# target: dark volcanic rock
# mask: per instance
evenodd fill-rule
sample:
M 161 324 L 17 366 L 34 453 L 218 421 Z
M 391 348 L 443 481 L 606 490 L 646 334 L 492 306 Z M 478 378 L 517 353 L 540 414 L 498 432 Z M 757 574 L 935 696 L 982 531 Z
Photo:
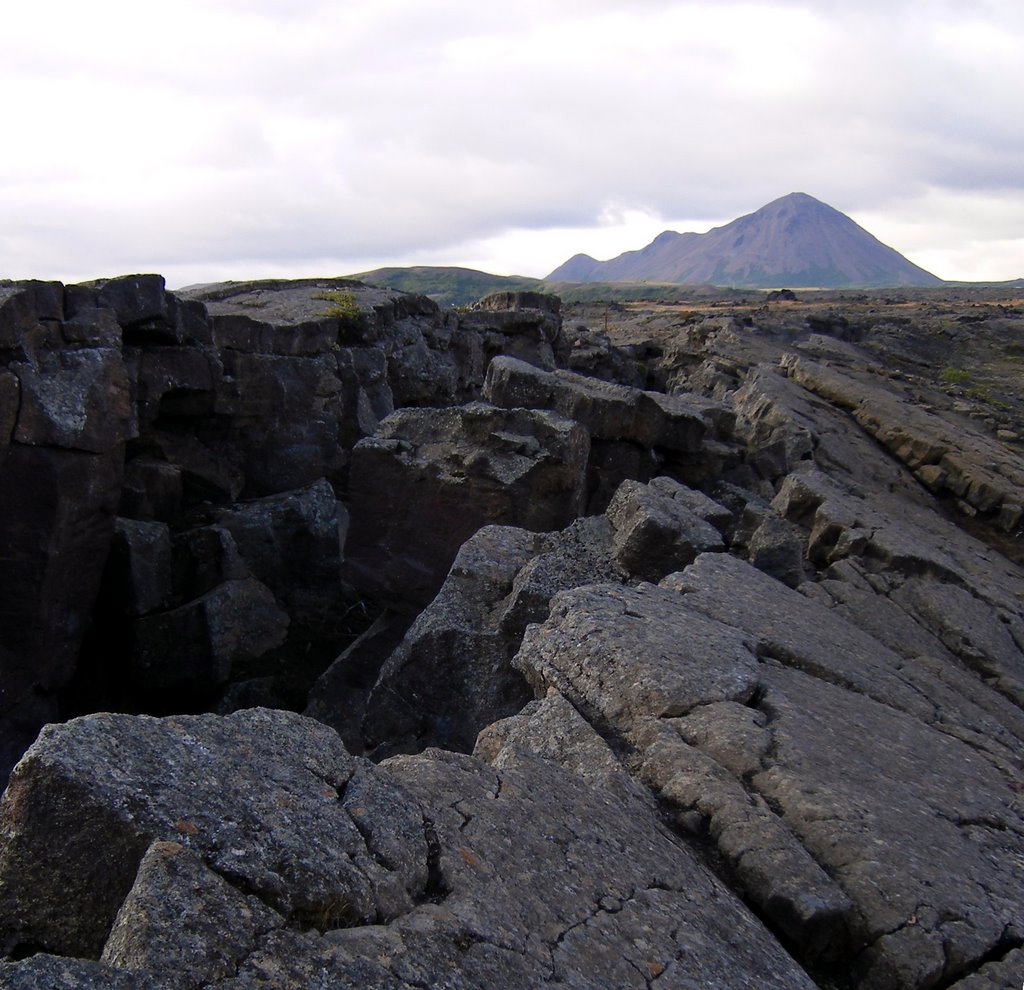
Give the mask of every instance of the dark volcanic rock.
M 349 492 L 351 524 L 346 563 L 353 584 L 363 592 L 401 608 L 426 604 L 440 587 L 460 545 L 484 524 L 505 523 L 541 531 L 564 527 L 582 511 L 589 439 L 584 428 L 552 412 L 498 408 L 478 402 L 451 409 L 399 410 L 383 422 L 374 437 L 361 441 L 354 450 Z
M 630 477 L 644 482 L 660 472 L 666 461 L 680 477 L 699 478 L 724 450 L 722 442 L 731 436 L 733 412 L 720 404 L 699 398 L 645 391 L 565 371 L 547 372 L 510 357 L 496 357 L 490 364 L 483 393 L 486 400 L 508 408 L 522 407 L 555 411 L 582 424 L 591 434 L 591 454 L 588 467 L 589 511 L 603 511 L 619 483 Z
M 696 454 L 708 429 L 706 404 L 630 388 L 568 372 L 544 372 L 511 357 L 502 357 L 490 362 L 484 394 L 488 400 L 507 408 L 528 408 L 552 410 L 583 424 L 594 438 L 605 440 L 627 440 L 643 446 Z
M 326 635 L 336 623 L 336 614 L 342 607 L 342 591 L 340 581 L 341 554 L 348 523 L 347 512 L 337 500 L 330 484 L 322 479 L 305 488 L 235 505 L 214 513 L 215 521 L 231 534 L 241 556 L 254 576 L 268 586 L 294 623 L 315 634 Z
M 688 490 L 667 478 L 655 479 L 661 486 L 644 486 L 637 482 L 626 481 L 619 488 L 608 507 L 607 515 L 616 532 L 613 541 L 615 559 L 624 571 L 647 580 L 656 581 L 670 572 L 691 563 L 700 552 L 724 549 L 720 533 L 704 518 L 685 503 Z
M 0 778 L 5 775 L 43 722 L 58 716 L 56 693 L 72 679 L 90 610 L 99 591 L 104 561 L 112 537 L 123 472 L 124 444 L 133 428 L 129 399 L 129 381 L 117 340 L 63 340 L 63 287 L 49 283 L 29 283 L 0 289 L 0 407 L 5 429 L 0 437 L 0 544 L 3 561 L 0 575 Z
M 485 526 L 463 545 L 438 596 L 419 616 L 381 670 L 368 701 L 363 724 L 366 742 L 379 752 L 418 751 L 431 744 L 469 752 L 481 727 L 520 710 L 529 699 L 528 686 L 510 662 L 529 623 L 545 619 L 551 597 L 558 591 L 597 577 L 620 578 L 624 575 L 612 558 L 612 529 L 604 518 L 579 519 L 561 533 L 537 533 L 509 527 Z
M 560 312 L 560 299 L 556 296 L 533 292 L 498 292 L 485 297 L 460 316 L 460 326 L 465 330 L 474 330 L 480 337 L 485 370 L 493 357 L 507 355 L 543 369 L 554 370 L 564 349 Z
M 609 335 L 580 336 L 575 375 L 553 299 L 506 296 L 468 314 L 442 313 L 428 300 L 339 280 L 245 284 L 169 295 L 159 276 L 131 276 L 86 286 L 0 283 L 0 741 L 12 764 L 45 722 L 105 709 L 175 716 L 90 715 L 45 728 L 14 771 L 0 815 L 0 987 L 214 988 L 320 987 L 794 987 L 836 990 L 974 990 L 1011 985 L 1024 943 L 1019 869 L 1024 848 L 1024 595 L 1020 545 L 1020 308 L 899 298 L 784 302 L 595 309 Z
M 142 618 L 134 626 L 135 647 L 132 671 L 134 686 L 140 693 L 158 692 L 170 688 L 188 688 L 202 696 L 227 683 L 235 666 L 261 656 L 284 642 L 289 624 L 288 615 L 277 607 L 273 594 L 259 580 L 248 579 L 224 581 L 202 596 L 175 609 Z

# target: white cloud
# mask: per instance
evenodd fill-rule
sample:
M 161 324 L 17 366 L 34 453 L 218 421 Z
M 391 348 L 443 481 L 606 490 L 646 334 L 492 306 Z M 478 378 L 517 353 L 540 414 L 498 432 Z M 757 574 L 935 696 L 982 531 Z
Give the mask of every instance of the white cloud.
M 1024 28 L 1008 0 L 956 3 L 723 2 L 520 0 L 515 9 L 460 0 L 423 4 L 394 0 L 359 5 L 327 0 L 185 0 L 174 5 L 98 0 L 91 5 L 41 0 L 7 11 L 0 46 L 0 86 L 16 96 L 5 109 L 6 153 L 0 160 L 0 275 L 76 278 L 144 267 L 199 280 L 260 274 L 338 273 L 388 263 L 478 264 L 493 270 L 542 275 L 577 251 L 603 257 L 641 246 L 662 228 L 705 229 L 801 189 L 847 212 L 887 243 L 945 277 L 1015 278 L 1024 272 L 1019 246 L 1024 195 L 1024 128 L 1017 104 L 1024 87 Z

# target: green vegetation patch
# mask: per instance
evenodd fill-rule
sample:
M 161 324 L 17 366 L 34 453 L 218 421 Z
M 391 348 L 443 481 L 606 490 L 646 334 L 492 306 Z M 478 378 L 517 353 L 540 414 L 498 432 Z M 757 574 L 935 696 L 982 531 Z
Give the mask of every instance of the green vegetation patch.
M 947 366 L 940 371 L 939 375 L 939 379 L 942 383 L 950 385 L 965 385 L 971 380 L 971 376 L 969 372 L 961 368 Z
M 331 306 L 326 309 L 323 315 L 330 318 L 336 318 L 345 323 L 362 322 L 362 313 L 353 292 L 336 290 L 316 293 L 311 297 L 316 300 L 330 302 Z

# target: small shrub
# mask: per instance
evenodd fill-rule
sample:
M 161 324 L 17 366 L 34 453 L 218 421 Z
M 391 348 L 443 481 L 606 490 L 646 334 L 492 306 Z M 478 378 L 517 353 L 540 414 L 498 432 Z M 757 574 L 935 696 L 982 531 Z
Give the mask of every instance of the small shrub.
M 344 323 L 356 323 L 362 321 L 362 313 L 353 292 L 349 291 L 330 291 L 313 294 L 313 299 L 324 301 L 333 304 L 324 311 L 324 316 L 338 319 Z
M 970 374 L 963 369 L 947 366 L 940 371 L 939 379 L 942 383 L 950 385 L 966 385 L 970 380 Z

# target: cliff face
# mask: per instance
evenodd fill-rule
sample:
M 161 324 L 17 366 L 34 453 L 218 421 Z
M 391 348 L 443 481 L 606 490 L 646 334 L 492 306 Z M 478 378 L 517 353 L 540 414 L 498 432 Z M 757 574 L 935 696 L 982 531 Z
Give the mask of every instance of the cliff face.
M 290 707 L 302 703 L 309 679 L 358 624 L 342 617 L 363 600 L 341 586 L 340 565 L 348 512 L 337 496 L 346 492 L 353 448 L 399 405 L 452 405 L 478 394 L 489 355 L 510 350 L 552 367 L 559 322 L 552 312 L 493 313 L 493 327 L 462 325 L 427 299 L 340 281 L 234 284 L 171 295 L 160 276 L 145 274 L 85 286 L 33 283 L 0 287 L 0 389 L 3 421 L 0 433 L 0 546 L 0 638 L 3 696 L 0 705 L 0 770 L 4 777 L 44 723 L 101 707 L 161 712 L 235 706 L 232 695 Z
M 569 341 L 551 297 L 512 293 L 459 317 L 423 299 L 338 281 L 234 284 L 170 295 L 156 275 L 82 286 L 35 283 L 0 287 L 1 736 L 12 771 L 0 820 L 0 987 L 361 986 L 929 988 L 1011 986 L 1024 960 L 1019 862 L 1024 849 L 1024 596 L 1020 393 L 1000 390 L 1020 360 L 1020 306 L 783 303 L 753 311 L 620 313 L 610 339 L 578 325 Z M 964 378 L 987 363 L 995 390 Z

